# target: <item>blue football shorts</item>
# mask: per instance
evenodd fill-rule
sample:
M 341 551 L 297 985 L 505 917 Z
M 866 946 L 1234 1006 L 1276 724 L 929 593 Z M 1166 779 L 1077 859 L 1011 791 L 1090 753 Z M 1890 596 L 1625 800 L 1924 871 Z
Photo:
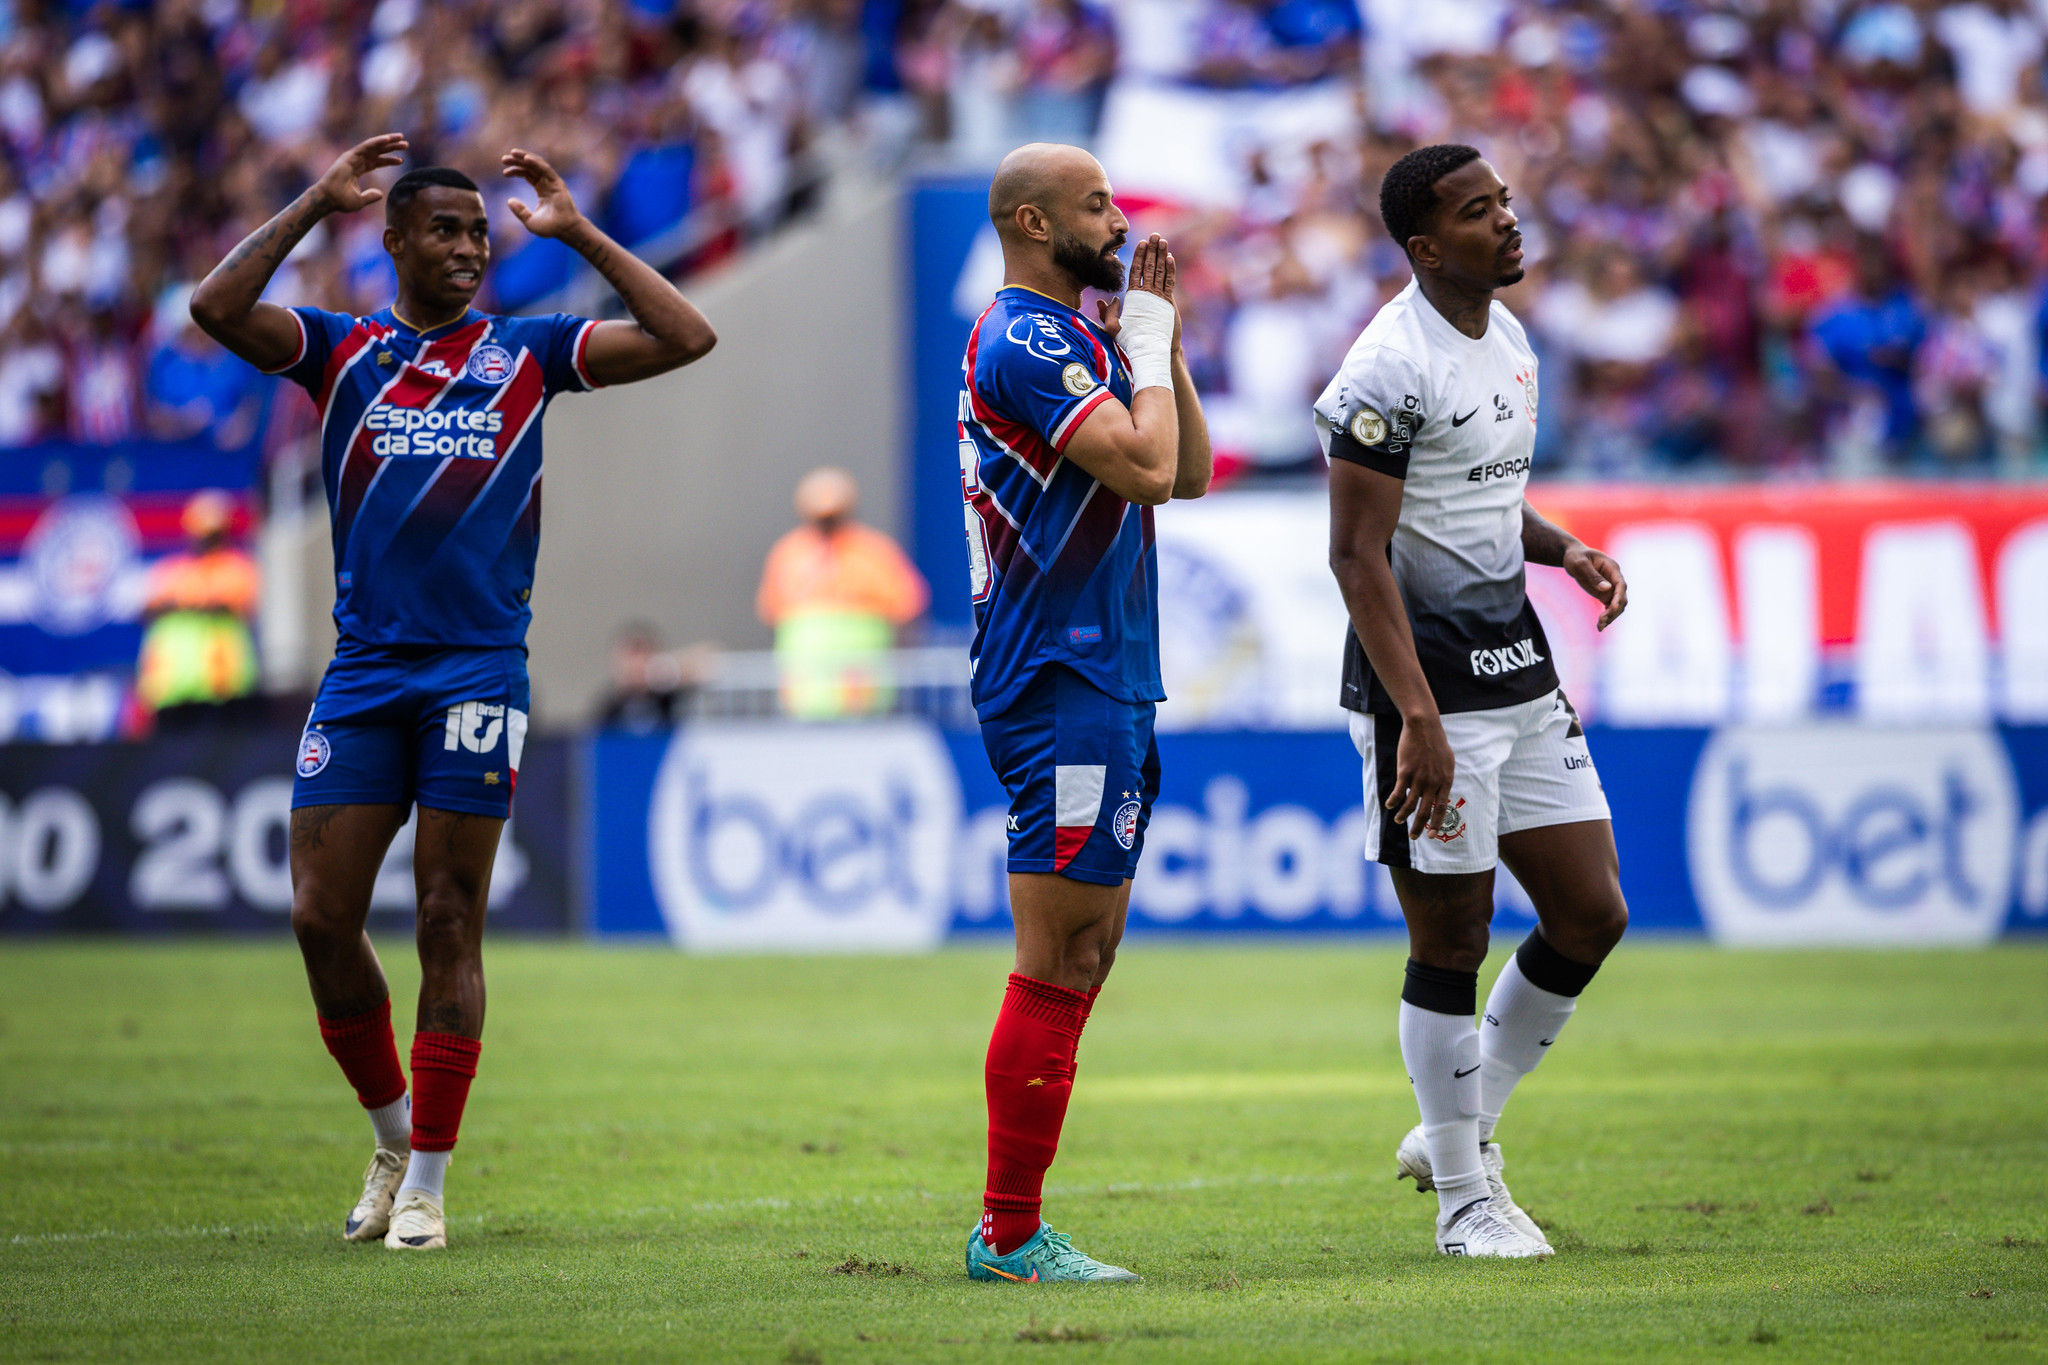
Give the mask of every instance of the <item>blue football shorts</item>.
M 400 646 L 368 647 L 344 643 L 322 681 L 298 749 L 292 807 L 335 804 L 419 804 L 430 808 L 507 818 L 528 723 L 530 692 L 523 647 L 456 648 Z
M 1155 705 L 1117 701 L 1066 666 L 1045 666 L 1008 709 L 982 723 L 981 732 L 990 761 L 1010 796 L 1008 871 L 1015 873 L 1054 873 L 1085 882 L 1115 887 L 1135 874 L 1142 850 L 1144 834 L 1159 787 L 1160 767 L 1154 731 Z

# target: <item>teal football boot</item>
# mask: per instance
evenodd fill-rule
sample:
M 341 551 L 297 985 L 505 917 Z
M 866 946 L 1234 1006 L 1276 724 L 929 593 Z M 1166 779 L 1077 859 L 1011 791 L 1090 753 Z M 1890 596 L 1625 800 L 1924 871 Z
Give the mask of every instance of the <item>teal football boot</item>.
M 998 1256 L 981 1238 L 978 1227 L 966 1248 L 966 1267 L 970 1280 L 983 1281 L 1036 1282 L 1067 1281 L 1138 1283 L 1143 1278 L 1125 1269 L 1101 1263 L 1074 1248 L 1066 1235 L 1054 1231 L 1042 1221 L 1037 1231 L 1026 1243 L 1008 1255 Z

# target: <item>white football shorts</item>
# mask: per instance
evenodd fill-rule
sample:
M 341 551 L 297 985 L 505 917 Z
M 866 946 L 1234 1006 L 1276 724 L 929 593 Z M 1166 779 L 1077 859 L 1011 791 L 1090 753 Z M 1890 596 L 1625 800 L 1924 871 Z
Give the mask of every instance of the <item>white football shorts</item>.
M 1446 714 L 1441 718 L 1456 760 L 1449 815 L 1434 829 L 1415 840 L 1384 806 L 1394 781 L 1401 722 L 1397 715 L 1350 714 L 1350 733 L 1363 761 L 1363 791 L 1367 810 L 1381 816 L 1366 823 L 1364 858 L 1429 874 L 1475 873 L 1495 867 L 1500 835 L 1538 827 L 1610 818 L 1610 811 L 1579 720 L 1561 689 L 1540 697 L 1511 707 Z

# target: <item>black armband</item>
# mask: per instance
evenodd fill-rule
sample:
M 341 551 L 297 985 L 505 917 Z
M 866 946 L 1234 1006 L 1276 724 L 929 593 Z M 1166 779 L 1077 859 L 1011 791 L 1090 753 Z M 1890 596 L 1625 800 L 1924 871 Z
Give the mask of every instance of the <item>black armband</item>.
M 1330 459 L 1342 459 L 1398 479 L 1405 480 L 1414 430 L 1420 423 L 1419 414 L 1398 410 L 1391 419 L 1369 406 L 1359 406 L 1345 422 L 1331 430 L 1329 452 Z

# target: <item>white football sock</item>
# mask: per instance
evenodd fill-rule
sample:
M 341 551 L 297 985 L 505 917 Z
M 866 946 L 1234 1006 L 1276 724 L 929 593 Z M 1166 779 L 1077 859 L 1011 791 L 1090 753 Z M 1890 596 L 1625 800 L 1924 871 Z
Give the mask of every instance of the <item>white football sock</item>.
M 1488 1197 L 1488 1190 L 1481 1161 L 1478 1127 L 1481 1064 L 1479 1036 L 1470 1017 L 1433 1012 L 1402 1000 L 1399 1017 L 1399 1046 L 1416 1095 L 1439 1203 L 1440 1224 L 1472 1201 Z
M 1554 994 L 1529 983 L 1516 957 L 1511 955 L 1488 996 L 1480 1035 L 1482 1064 L 1478 1129 L 1481 1143 L 1491 1140 L 1505 1104 L 1521 1078 L 1536 1068 L 1574 1011 L 1577 997 Z
M 413 1151 L 407 1171 L 396 1198 L 402 1201 L 408 1191 L 419 1190 L 439 1200 L 442 1196 L 446 1170 L 452 1155 L 451 1151 Z
M 377 1147 L 390 1151 L 401 1152 L 409 1150 L 411 1130 L 409 1093 L 387 1105 L 367 1111 L 375 1131 Z

